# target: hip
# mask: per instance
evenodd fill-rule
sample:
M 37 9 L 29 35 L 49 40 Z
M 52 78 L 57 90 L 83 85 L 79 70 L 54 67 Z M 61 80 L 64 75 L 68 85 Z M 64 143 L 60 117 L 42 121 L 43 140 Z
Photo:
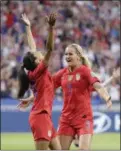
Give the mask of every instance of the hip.
M 65 123 L 71 125 L 79 124 L 83 124 L 84 122 L 88 120 L 92 122 L 93 122 L 93 116 L 91 114 L 89 115 L 84 114 L 76 116 L 72 115 L 73 116 L 64 116 L 63 113 L 60 117 L 59 123 Z
M 47 121 L 52 121 L 51 118 L 51 117 L 46 110 L 44 110 L 40 112 L 35 114 L 32 112 L 30 113 L 29 118 L 29 123 L 30 123 L 39 122 L 37 123 Z

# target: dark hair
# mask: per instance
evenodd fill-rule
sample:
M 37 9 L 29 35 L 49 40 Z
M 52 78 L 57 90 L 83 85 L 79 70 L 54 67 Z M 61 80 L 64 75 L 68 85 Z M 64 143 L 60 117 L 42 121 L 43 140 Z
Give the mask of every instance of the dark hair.
M 23 97 L 26 91 L 28 90 L 30 81 L 27 74 L 26 75 L 25 69 L 30 70 L 28 71 L 33 71 L 36 67 L 37 66 L 35 62 L 36 57 L 30 52 L 26 52 L 28 53 L 24 56 L 23 60 L 23 64 L 20 69 L 18 73 L 19 87 L 18 98 L 19 98 Z

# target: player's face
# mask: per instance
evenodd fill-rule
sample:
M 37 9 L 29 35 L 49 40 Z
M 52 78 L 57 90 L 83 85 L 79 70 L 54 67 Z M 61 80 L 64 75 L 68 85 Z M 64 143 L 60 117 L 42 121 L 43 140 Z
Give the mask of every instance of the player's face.
M 65 58 L 68 65 L 68 66 L 73 67 L 77 65 L 80 61 L 80 59 L 76 52 L 74 48 L 70 47 L 69 48 L 67 47 L 65 51 Z
M 38 64 L 43 60 L 43 56 L 42 56 L 41 52 L 38 51 L 33 53 L 36 59 L 35 58 L 35 63 Z

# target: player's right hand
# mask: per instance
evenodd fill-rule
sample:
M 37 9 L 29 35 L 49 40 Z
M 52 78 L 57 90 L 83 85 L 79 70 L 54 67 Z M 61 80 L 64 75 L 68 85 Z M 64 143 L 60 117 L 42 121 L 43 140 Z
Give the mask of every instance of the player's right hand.
M 30 26 L 31 25 L 29 20 L 26 14 L 25 13 L 21 15 L 21 19 L 25 25 Z

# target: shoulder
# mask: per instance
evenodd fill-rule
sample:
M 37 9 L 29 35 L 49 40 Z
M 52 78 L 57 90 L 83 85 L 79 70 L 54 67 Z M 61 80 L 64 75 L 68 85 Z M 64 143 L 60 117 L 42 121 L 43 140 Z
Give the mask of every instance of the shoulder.
M 58 78 L 60 79 L 66 72 L 68 70 L 66 68 L 62 68 L 64 69 L 61 69 L 57 72 L 54 74 L 53 73 L 53 78 L 55 79 L 59 79 Z
M 67 72 L 69 70 L 66 68 L 62 68 L 64 69 L 60 69 L 57 73 L 59 74 L 63 74 Z
M 84 65 L 81 65 L 80 69 L 85 70 L 91 70 L 88 66 Z
M 80 70 L 80 72 L 84 73 L 91 72 L 91 69 L 88 67 L 84 65 L 81 65 Z

